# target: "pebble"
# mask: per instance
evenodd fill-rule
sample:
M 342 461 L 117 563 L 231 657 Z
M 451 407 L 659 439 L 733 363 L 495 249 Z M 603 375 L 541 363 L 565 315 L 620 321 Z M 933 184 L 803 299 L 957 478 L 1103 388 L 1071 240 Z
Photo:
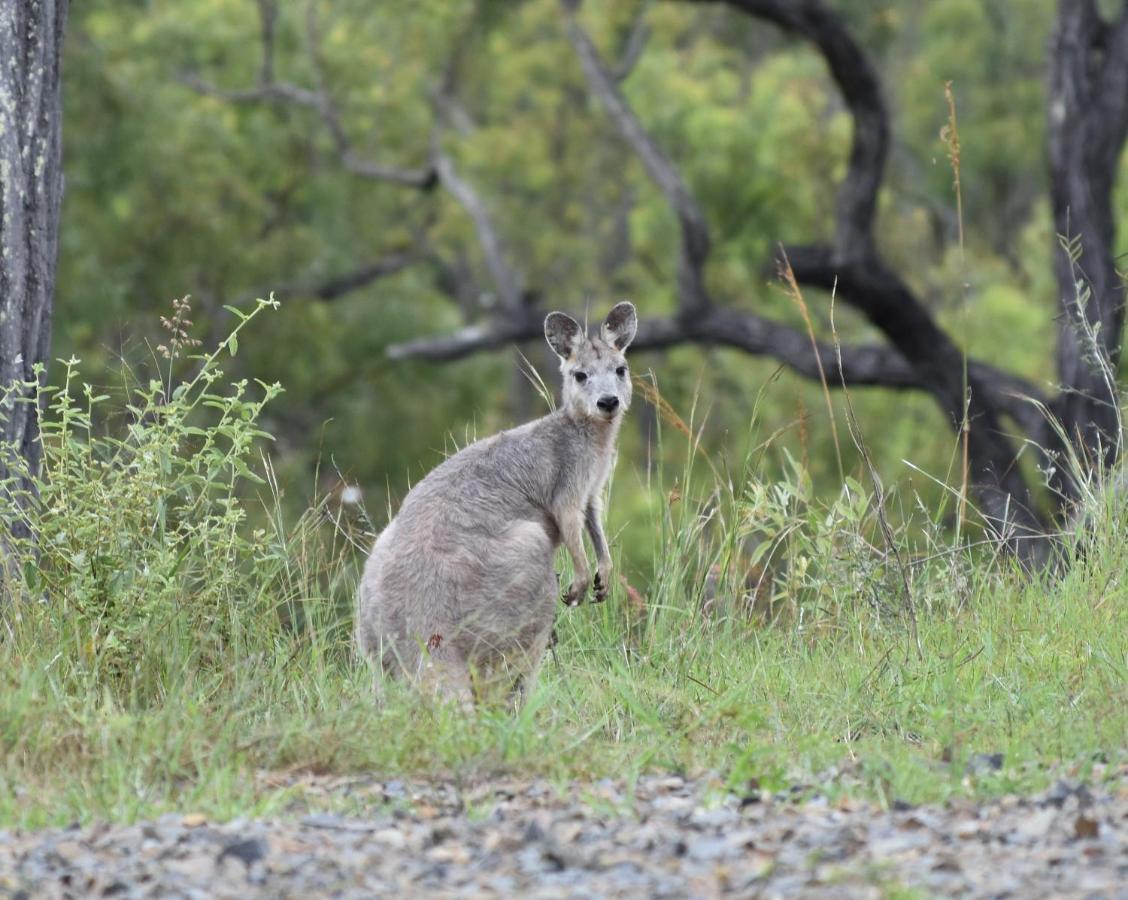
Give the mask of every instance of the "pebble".
M 1006 797 L 976 805 L 955 797 L 946 807 L 895 804 L 888 810 L 860 801 L 833 804 L 798 791 L 745 803 L 748 791 L 726 795 L 715 777 L 645 776 L 631 784 L 609 781 L 558 787 L 547 782 L 504 779 L 488 785 L 350 779 L 303 783 L 308 796 L 349 797 L 350 816 L 299 809 L 291 817 L 218 823 L 189 811 L 130 826 L 95 825 L 22 833 L 0 831 L 0 897 L 230 898 L 420 896 L 500 897 L 747 896 L 881 897 L 902 888 L 929 895 L 1045 897 L 1128 896 L 1128 791 L 1121 786 L 1099 791 L 1063 780 L 1038 797 Z

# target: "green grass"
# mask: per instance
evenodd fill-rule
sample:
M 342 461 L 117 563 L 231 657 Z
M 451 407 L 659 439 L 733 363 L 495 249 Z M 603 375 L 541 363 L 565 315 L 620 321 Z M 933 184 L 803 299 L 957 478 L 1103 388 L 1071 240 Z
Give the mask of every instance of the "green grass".
M 687 438 L 682 470 L 653 476 L 649 517 L 630 525 L 653 536 L 653 562 L 641 612 L 619 584 L 607 604 L 559 612 L 557 646 L 530 701 L 520 712 L 486 707 L 471 714 L 429 704 L 394 686 L 382 708 L 374 702 L 370 670 L 350 653 L 351 595 L 367 538 L 327 501 L 289 522 L 260 451 L 257 415 L 276 389 L 224 388 L 216 353 L 188 386 L 156 383 L 132 391 L 112 429 L 99 428 L 82 391 L 55 391 L 45 431 L 46 462 L 38 497 L 21 514 L 39 535 L 39 545 L 21 544 L 9 602 L 0 611 L 0 827 L 32 827 L 98 819 L 131 820 L 176 809 L 221 818 L 273 813 L 313 803 L 351 809 L 355 799 L 305 795 L 277 775 L 367 772 L 476 781 L 503 773 L 570 781 L 658 772 L 716 772 L 734 787 L 785 790 L 793 786 L 911 803 L 1037 790 L 1065 771 L 1087 779 L 1113 778 L 1128 745 L 1128 513 L 1110 492 L 1093 491 L 1090 534 L 1077 542 L 1069 570 L 1030 581 L 982 547 L 953 546 L 936 510 L 902 515 L 886 534 L 874 493 L 851 479 L 830 503 L 816 499 L 800 466 L 785 480 L 766 484 L 758 457 L 748 458 L 739 472 L 716 472 Z M 750 571 L 758 583 L 756 604 L 732 602 L 703 614 L 703 596 L 748 593 Z M 999 771 L 968 775 L 966 761 L 976 753 L 1003 753 Z M 670 416 L 676 438 L 694 430 Z

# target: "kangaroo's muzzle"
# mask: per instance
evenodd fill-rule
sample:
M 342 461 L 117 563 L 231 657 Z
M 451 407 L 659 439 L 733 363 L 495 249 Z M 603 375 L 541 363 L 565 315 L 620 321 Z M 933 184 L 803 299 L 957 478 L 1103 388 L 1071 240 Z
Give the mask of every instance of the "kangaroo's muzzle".
M 604 413 L 609 416 L 617 410 L 620 404 L 619 398 L 614 395 L 603 395 L 597 402 L 597 407 Z

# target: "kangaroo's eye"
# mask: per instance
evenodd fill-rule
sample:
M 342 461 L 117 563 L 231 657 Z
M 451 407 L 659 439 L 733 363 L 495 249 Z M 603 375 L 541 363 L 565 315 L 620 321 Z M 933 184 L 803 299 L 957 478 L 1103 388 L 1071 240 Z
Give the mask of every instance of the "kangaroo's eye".
M 588 376 L 585 372 L 578 371 L 574 373 L 574 377 L 576 382 L 582 384 L 587 380 Z
M 627 368 L 625 366 L 621 366 L 616 369 L 616 373 L 618 377 L 622 378 L 626 376 L 627 372 Z

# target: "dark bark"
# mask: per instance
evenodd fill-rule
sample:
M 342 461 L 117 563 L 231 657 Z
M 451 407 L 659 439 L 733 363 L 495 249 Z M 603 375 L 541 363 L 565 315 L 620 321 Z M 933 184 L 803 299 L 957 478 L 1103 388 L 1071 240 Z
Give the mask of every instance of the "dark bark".
M 37 408 L 29 401 L 35 390 L 26 386 L 42 379 L 34 369 L 48 360 L 56 265 L 59 216 L 62 193 L 60 72 L 67 0 L 0 0 L 0 389 L 5 390 L 0 406 L 0 481 L 10 477 L 15 456 L 22 457 L 28 470 L 36 473 L 40 459 Z M 12 502 L 11 496 L 0 495 L 0 503 Z M 17 490 L 30 488 L 25 482 Z
M 1092 0 L 1061 0 L 1050 52 L 1048 127 L 1051 198 L 1055 228 L 1070 247 L 1054 246 L 1054 262 L 1062 314 L 1059 319 L 1057 362 L 1062 391 L 1051 408 L 1084 461 L 1094 466 L 1110 466 L 1118 457 L 1121 442 L 1115 374 L 1119 363 L 1124 322 L 1124 285 L 1114 261 L 1116 226 L 1112 205 L 1116 174 L 1128 131 L 1128 2 L 1115 22 L 1104 22 Z M 1058 465 L 1056 486 L 1066 500 L 1076 498 L 1077 490 L 1064 465 Z

